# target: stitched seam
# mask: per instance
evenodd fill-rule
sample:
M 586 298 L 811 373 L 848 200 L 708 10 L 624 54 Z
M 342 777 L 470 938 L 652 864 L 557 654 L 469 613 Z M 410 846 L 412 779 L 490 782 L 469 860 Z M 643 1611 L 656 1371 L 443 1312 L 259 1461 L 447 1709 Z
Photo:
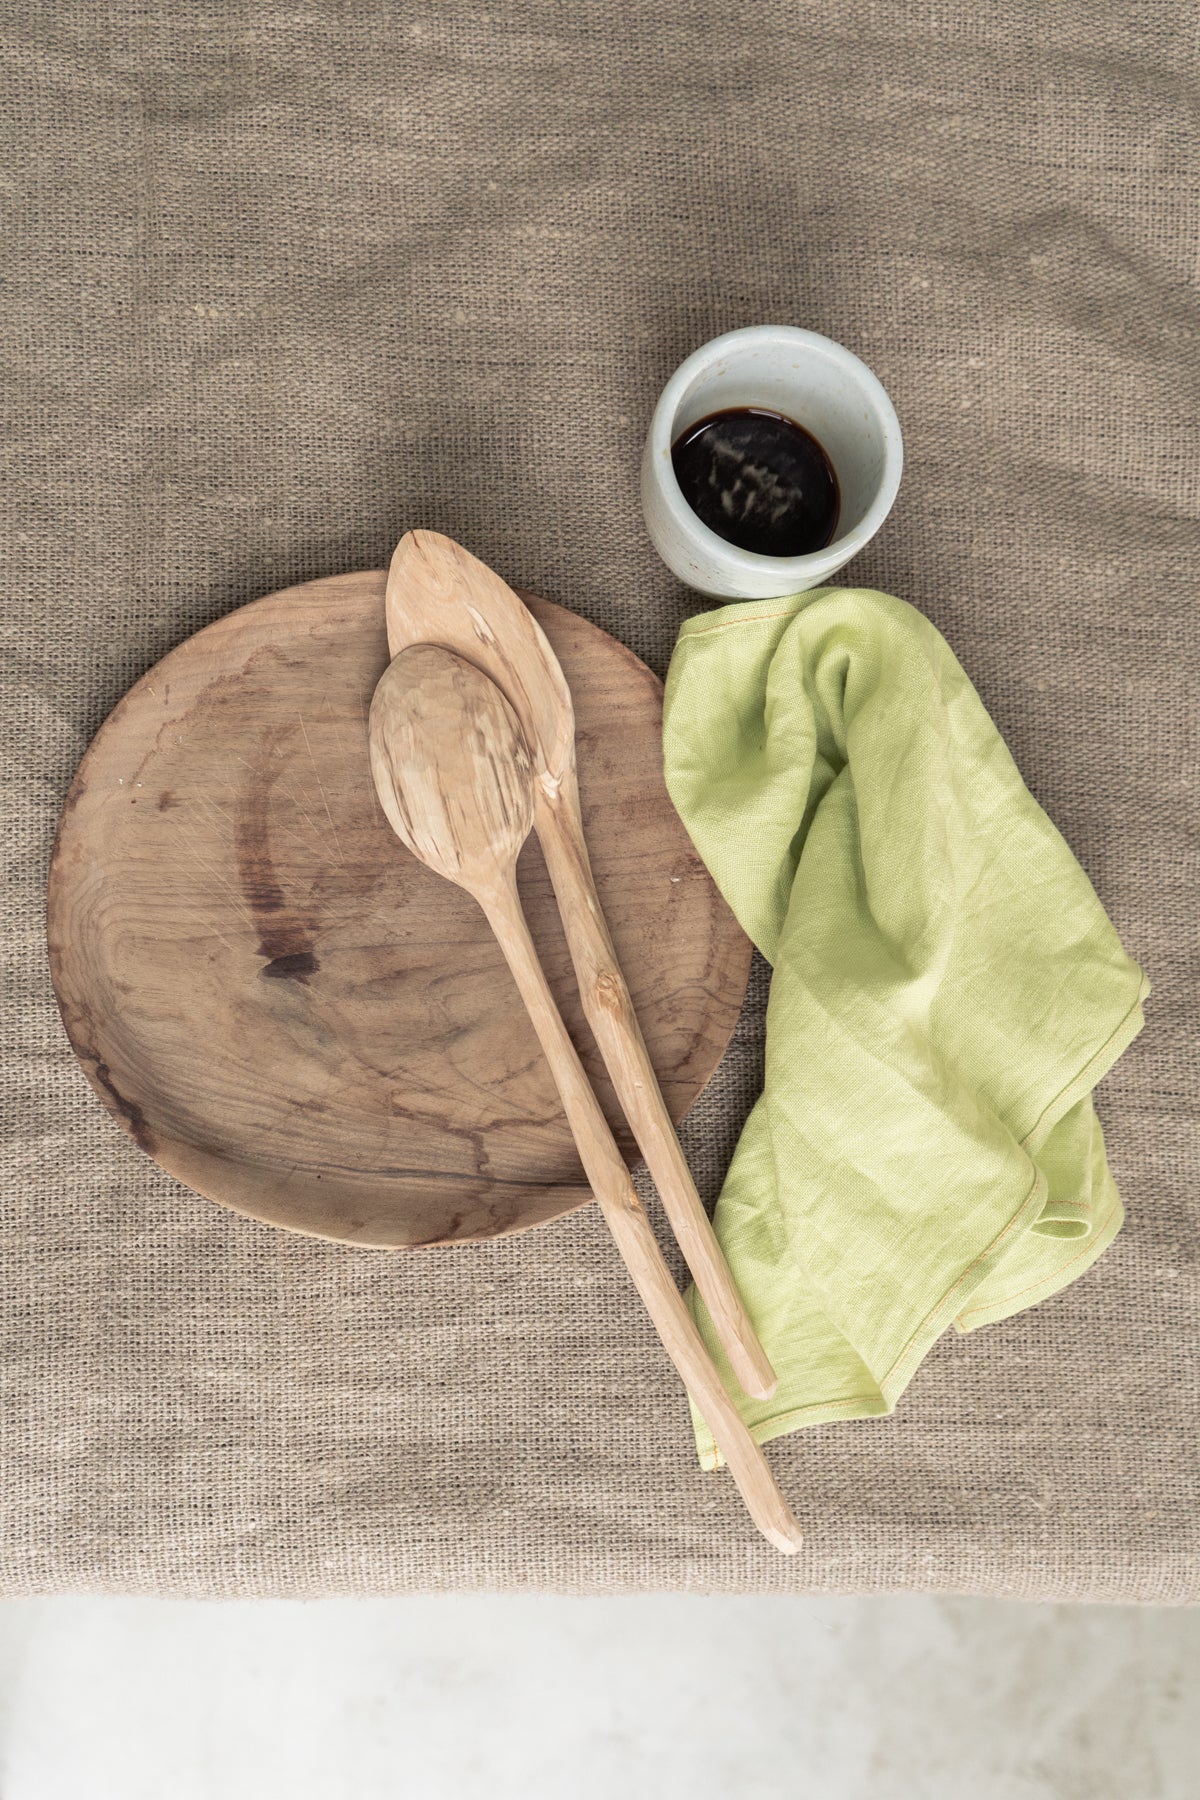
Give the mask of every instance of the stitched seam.
M 803 1413 L 835 1407 L 872 1403 L 880 1400 L 881 1396 L 877 1391 L 870 1394 L 862 1394 L 837 1399 L 811 1403 L 788 1409 L 787 1413 L 774 1415 L 767 1420 L 762 1421 L 763 1424 L 774 1423 L 781 1419 L 786 1419 L 798 1416 Z
M 881 1380 L 879 1385 L 884 1389 L 908 1354 L 913 1344 L 955 1292 L 968 1278 L 978 1265 L 996 1252 L 1010 1234 L 1024 1221 L 1030 1202 L 1039 1189 L 1044 1188 L 1044 1179 L 1040 1170 L 1035 1173 L 1034 1183 L 1017 1211 L 997 1237 L 980 1252 L 930 1309 L 912 1333 Z
M 1045 1120 L 1064 1097 L 1080 1084 L 1085 1082 L 1091 1071 L 1106 1055 L 1125 1030 L 1130 1020 L 1139 1009 L 1149 992 L 1149 985 L 1143 974 L 1138 994 L 1117 1026 L 1077 1073 L 1063 1085 L 1053 1099 L 1049 1101 L 1020 1142 L 1023 1149 L 1036 1134 Z
M 990 1311 L 999 1306 L 1003 1306 L 1045 1285 L 1047 1281 L 1056 1280 L 1058 1275 L 1094 1248 L 1095 1239 L 1099 1238 L 1117 1213 L 1120 1203 L 1118 1199 L 1092 1237 L 1084 1241 L 1084 1247 L 1059 1267 L 1054 1273 L 1013 1292 L 1001 1299 L 964 1309 L 958 1316 L 964 1319 L 974 1313 Z
M 866 1417 L 879 1416 L 880 1410 L 891 1411 L 891 1406 L 879 1389 L 871 1393 L 806 1404 L 752 1423 L 748 1427 L 752 1436 L 758 1431 L 778 1428 L 780 1433 L 787 1430 L 804 1415 L 821 1411 L 830 1418 L 846 1414 L 848 1409 L 865 1406 L 875 1409 Z M 710 1434 L 706 1452 L 709 1456 L 721 1454 Z M 720 1467 L 721 1463 L 714 1463 L 710 1467 Z M 864 1417 L 860 1414 L 851 1416 Z
M 697 638 L 741 626 L 795 616 L 795 609 L 789 609 L 785 611 L 768 614 L 760 614 L 752 618 L 732 619 L 702 630 L 690 631 L 680 634 L 686 638 Z

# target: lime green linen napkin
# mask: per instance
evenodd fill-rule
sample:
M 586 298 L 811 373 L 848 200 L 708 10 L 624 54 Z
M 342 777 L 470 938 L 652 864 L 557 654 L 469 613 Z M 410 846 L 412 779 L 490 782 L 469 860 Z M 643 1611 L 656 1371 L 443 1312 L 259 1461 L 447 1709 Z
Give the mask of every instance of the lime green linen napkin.
M 1090 1092 L 1140 1028 L 1148 983 L 1123 948 L 1082 868 L 1028 790 L 972 685 L 939 632 L 910 605 L 877 591 L 824 588 L 790 598 L 731 605 L 685 623 L 668 674 L 664 730 L 666 784 L 691 837 L 740 923 L 774 969 L 767 1013 L 765 1086 L 739 1141 L 715 1214 L 716 1231 L 780 1382 L 769 1402 L 741 1395 L 694 1290 L 688 1299 L 732 1393 L 759 1442 L 808 1424 L 889 1413 L 933 1342 L 950 1323 L 965 1332 L 1043 1300 L 1086 1270 L 1114 1238 L 1123 1218 Z M 693 1415 L 702 1463 L 721 1461 L 707 1428 Z

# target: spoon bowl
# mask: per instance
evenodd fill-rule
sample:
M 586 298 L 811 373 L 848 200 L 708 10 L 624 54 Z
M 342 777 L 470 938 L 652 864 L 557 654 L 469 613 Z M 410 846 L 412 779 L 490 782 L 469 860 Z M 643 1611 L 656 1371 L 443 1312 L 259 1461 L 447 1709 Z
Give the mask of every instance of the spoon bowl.
M 511 870 L 532 827 L 534 812 L 531 760 L 520 724 L 500 690 L 474 666 L 441 646 L 419 645 L 394 658 L 376 686 L 368 721 L 372 775 L 383 810 L 395 834 L 428 868 L 474 894 L 490 886 L 499 869 Z

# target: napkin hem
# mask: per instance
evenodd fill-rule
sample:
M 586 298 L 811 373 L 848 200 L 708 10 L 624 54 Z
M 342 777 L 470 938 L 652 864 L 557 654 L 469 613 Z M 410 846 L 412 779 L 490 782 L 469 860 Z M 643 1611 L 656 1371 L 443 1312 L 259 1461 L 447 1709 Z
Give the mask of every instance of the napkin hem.
M 835 1400 L 809 1403 L 754 1423 L 747 1421 L 747 1427 L 753 1440 L 761 1445 L 802 1426 L 818 1426 L 825 1423 L 885 1416 L 894 1410 L 880 1392 Z M 724 1458 L 693 1404 L 693 1419 L 697 1453 L 701 1468 L 708 1472 L 716 1471 L 726 1466 Z
M 1055 1270 L 1000 1300 L 985 1305 L 964 1308 L 953 1320 L 955 1332 L 964 1335 L 1014 1315 L 1049 1298 L 1085 1273 L 1114 1240 L 1124 1221 L 1124 1206 L 1118 1197 L 1099 1227 L 1085 1239 L 1081 1249 Z
M 1137 995 L 1126 1013 L 1110 1035 L 1045 1107 L 1033 1125 L 1020 1141 L 1022 1148 L 1032 1155 L 1041 1148 L 1053 1127 L 1086 1094 L 1092 1091 L 1144 1026 L 1143 1003 L 1152 990 L 1148 978 L 1139 971 L 1140 979 Z
M 812 595 L 854 590 L 826 589 L 818 588 L 797 591 L 796 595 L 775 597 L 767 600 L 747 601 L 732 604 L 686 619 L 680 629 L 679 637 L 698 637 L 711 635 L 739 624 L 764 622 L 793 617 L 801 608 L 801 603 Z M 775 611 L 763 610 L 769 605 L 782 609 Z

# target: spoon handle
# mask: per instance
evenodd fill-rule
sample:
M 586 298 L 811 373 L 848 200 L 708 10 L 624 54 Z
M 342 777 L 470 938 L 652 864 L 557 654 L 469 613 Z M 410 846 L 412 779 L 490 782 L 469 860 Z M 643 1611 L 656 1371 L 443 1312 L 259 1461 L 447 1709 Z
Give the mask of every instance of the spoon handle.
M 513 876 L 477 895 L 506 958 L 550 1066 L 590 1184 L 634 1284 L 667 1351 L 712 1432 L 756 1525 L 776 1548 L 787 1554 L 799 1549 L 803 1536 L 762 1454 L 730 1398 L 669 1271 L 627 1169 L 548 986 L 517 893 Z
M 534 820 L 559 907 L 585 1013 L 616 1090 L 616 1094 L 656 1184 L 671 1226 L 736 1377 L 745 1393 L 766 1399 L 776 1391 L 777 1377 L 756 1334 L 690 1172 L 654 1071 L 600 905 L 586 846 L 574 767 L 552 792 L 539 783 Z

